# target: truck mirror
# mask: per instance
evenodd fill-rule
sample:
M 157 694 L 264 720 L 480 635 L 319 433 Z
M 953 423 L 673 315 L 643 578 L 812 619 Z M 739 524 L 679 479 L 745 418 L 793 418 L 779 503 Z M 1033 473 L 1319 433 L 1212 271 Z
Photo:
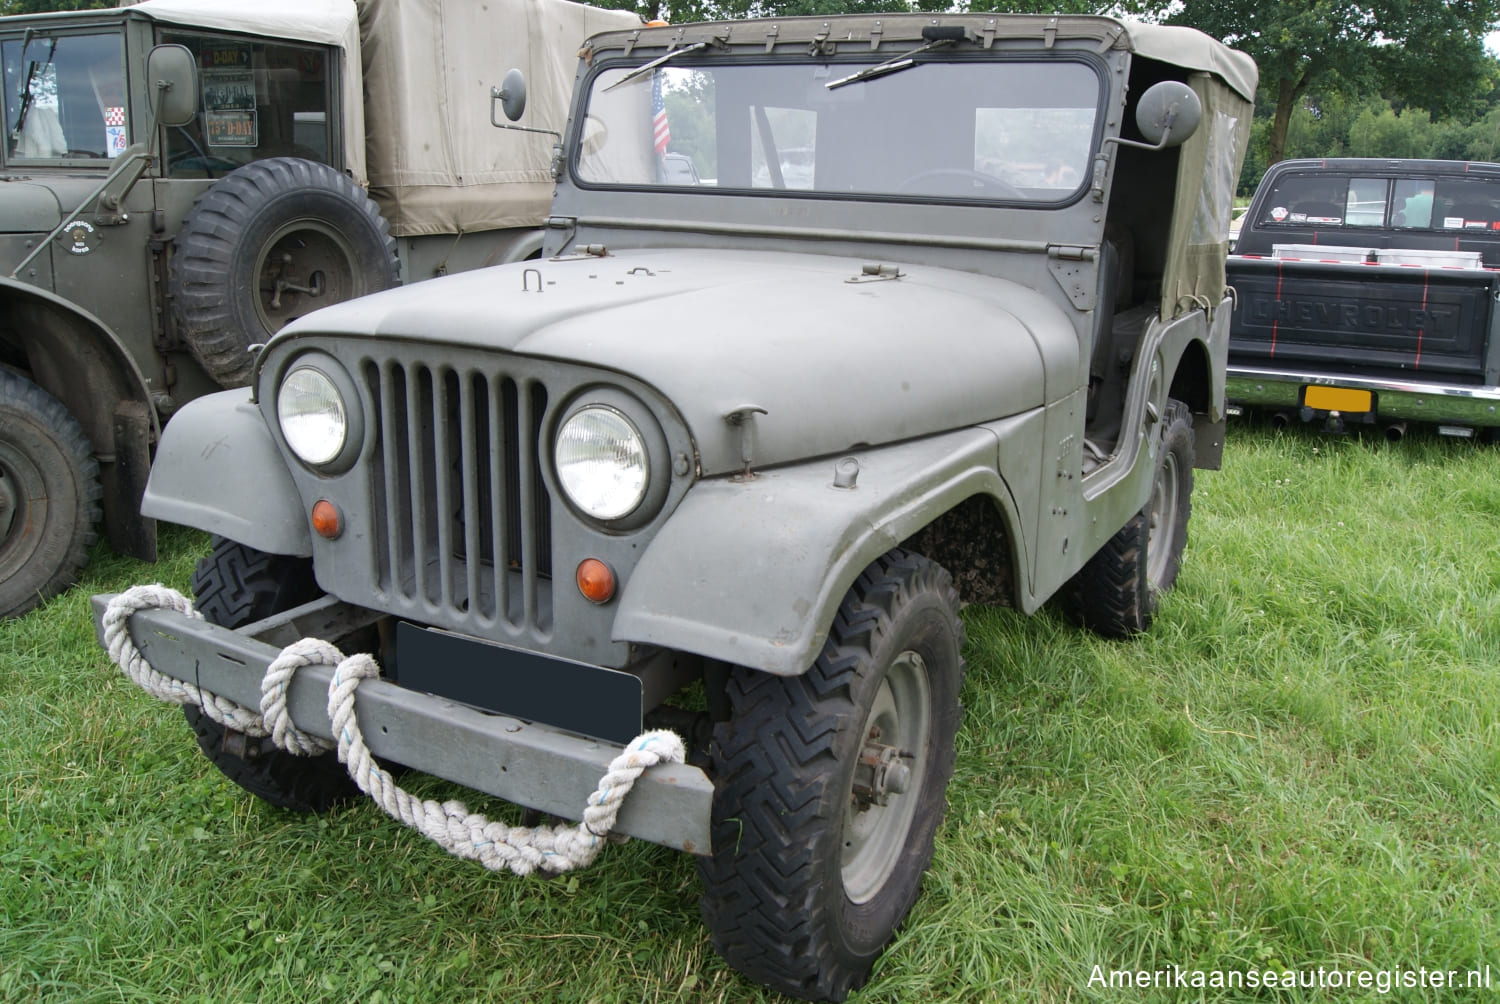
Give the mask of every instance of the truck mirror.
M 1158 149 L 1178 146 L 1194 133 L 1201 119 L 1202 111 L 1201 101 L 1191 87 L 1181 81 L 1167 80 L 1156 83 L 1146 90 L 1137 104 L 1136 122 L 1147 143 Z
M 179 44 L 166 44 L 153 47 L 148 56 L 147 73 L 157 124 L 171 127 L 187 125 L 197 114 L 197 80 L 195 60 L 190 50 Z
M 503 79 L 500 89 L 492 95 L 499 99 L 505 116 L 512 122 L 518 121 L 525 109 L 527 97 L 525 77 L 519 68 L 511 68 Z

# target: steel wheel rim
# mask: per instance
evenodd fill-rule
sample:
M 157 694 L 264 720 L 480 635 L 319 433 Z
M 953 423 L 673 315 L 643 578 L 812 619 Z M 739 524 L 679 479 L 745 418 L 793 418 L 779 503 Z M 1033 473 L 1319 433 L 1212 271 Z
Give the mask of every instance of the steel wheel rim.
M 320 307 L 342 302 L 359 294 L 363 285 L 355 271 L 355 252 L 345 237 L 334 228 L 315 220 L 298 220 L 281 227 L 272 236 L 256 267 L 257 293 L 254 306 L 266 332 L 274 333 L 286 324 Z M 314 275 L 322 287 L 316 295 L 287 289 L 279 290 L 280 304 L 273 303 L 278 298 L 277 282 L 282 279 L 304 287 L 312 287 Z
M 38 544 L 34 539 L 32 547 L 23 549 L 26 536 L 25 529 L 34 518 L 44 518 L 46 501 L 40 501 L 41 510 L 32 512 L 38 503 L 27 501 L 25 487 L 27 474 L 40 483 L 40 472 L 23 456 L 11 456 L 9 451 L 0 445 L 0 573 L 8 575 L 27 561 Z
M 1151 495 L 1147 548 L 1147 580 L 1153 587 L 1162 582 L 1171 561 L 1171 542 L 1175 533 L 1178 505 L 1178 462 L 1175 453 L 1167 449 L 1159 466 Z
M 860 731 L 862 742 L 868 742 L 874 729 L 878 743 L 912 753 L 912 758 L 904 761 L 910 770 L 911 783 L 905 792 L 890 795 L 886 805 L 872 804 L 861 807 L 852 789 L 846 800 L 842 855 L 842 879 L 847 898 L 858 905 L 870 901 L 880 892 L 900 861 L 915 816 L 926 772 L 933 700 L 925 662 L 917 652 L 909 650 L 902 652 L 889 667 Z

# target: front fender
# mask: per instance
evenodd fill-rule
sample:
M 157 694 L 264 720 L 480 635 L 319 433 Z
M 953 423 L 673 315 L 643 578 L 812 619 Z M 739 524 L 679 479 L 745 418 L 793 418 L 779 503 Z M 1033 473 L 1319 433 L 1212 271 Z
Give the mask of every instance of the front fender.
M 981 493 L 993 498 L 1011 528 L 1017 525 L 1016 507 L 997 470 L 999 436 L 989 428 L 969 428 L 895 446 L 855 451 L 860 471 L 854 488 L 834 487 L 836 457 L 760 472 L 752 480 L 710 479 L 695 484 L 654 539 L 625 586 L 613 627 L 615 640 L 660 645 L 780 675 L 801 675 L 817 656 L 846 591 L 872 561 L 968 497 Z
M 269 553 L 310 556 L 312 552 L 309 528 L 296 487 L 258 407 L 252 403 L 249 387 L 199 397 L 184 407 L 166 424 L 142 502 L 142 512 L 149 517 L 203 529 Z

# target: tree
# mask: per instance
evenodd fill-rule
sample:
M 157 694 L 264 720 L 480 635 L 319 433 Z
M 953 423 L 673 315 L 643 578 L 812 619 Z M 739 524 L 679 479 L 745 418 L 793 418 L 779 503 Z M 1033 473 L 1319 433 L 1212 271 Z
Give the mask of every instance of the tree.
M 1299 101 L 1314 94 L 1346 95 L 1379 92 L 1427 110 L 1434 119 L 1460 111 L 1473 114 L 1473 102 L 1491 89 L 1495 63 L 1484 51 L 1484 37 L 1500 20 L 1500 0 L 1181 0 L 1165 6 L 1157 0 L 1140 0 L 1134 6 L 1141 12 L 1168 12 L 1166 22 L 1194 26 L 1254 56 L 1260 68 L 1261 88 L 1273 110 L 1267 141 L 1266 164 L 1282 160 L 1293 110 Z
M 0 0 L 0 15 L 11 15 L 92 9 L 102 9 L 117 6 L 116 0 Z

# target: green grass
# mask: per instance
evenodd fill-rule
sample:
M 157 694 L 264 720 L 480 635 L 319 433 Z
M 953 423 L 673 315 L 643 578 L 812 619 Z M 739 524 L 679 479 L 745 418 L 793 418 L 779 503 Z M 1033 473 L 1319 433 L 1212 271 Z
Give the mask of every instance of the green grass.
M 1010 611 L 970 608 L 966 710 L 949 810 L 923 896 L 858 1001 L 1250 999 L 1252 991 L 1112 991 L 1089 985 L 1092 969 L 1467 969 L 1500 964 L 1500 542 L 1500 461 L 1493 448 L 1412 436 L 1398 445 L 1233 427 L 1224 472 L 1198 472 L 1187 564 L 1149 636 L 1111 643 L 1074 629 L 1050 609 L 1029 620 Z M 137 692 L 96 649 L 86 596 L 157 579 L 183 588 L 204 538 L 170 530 L 157 567 L 98 552 L 82 586 L 0 632 L 0 999 L 144 1001 L 709 1001 L 780 1000 L 737 977 L 713 955 L 697 917 L 698 880 L 688 857 L 638 842 L 612 848 L 586 873 L 550 881 L 494 875 L 445 855 L 363 802 L 315 819 L 272 810 L 231 787 L 200 757 L 178 712 Z M 1260 998 L 1358 1000 L 1374 992 L 1280 990 Z M 1446 999 L 1470 993 L 1444 989 L 1398 993 L 1394 999 Z

